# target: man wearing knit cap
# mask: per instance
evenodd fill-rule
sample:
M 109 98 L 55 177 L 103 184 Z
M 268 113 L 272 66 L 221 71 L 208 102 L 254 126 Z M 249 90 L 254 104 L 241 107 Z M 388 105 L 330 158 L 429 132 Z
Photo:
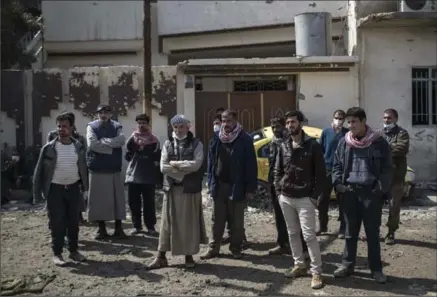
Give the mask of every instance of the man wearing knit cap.
M 95 239 L 105 239 L 108 235 L 105 222 L 115 220 L 115 228 L 114 237 L 119 238 L 127 237 L 122 228 L 122 220 L 126 218 L 125 200 L 123 182 L 121 174 L 122 168 L 122 147 L 125 142 L 125 137 L 122 132 L 122 126 L 117 122 L 111 119 L 111 110 L 109 106 L 105 105 L 99 105 L 97 109 L 98 119 L 88 124 L 87 129 L 87 163 L 89 171 L 90 188 L 89 191 L 89 206 L 88 217 L 89 221 L 98 222 L 99 228 Z
M 158 255 L 148 267 L 150 269 L 156 269 L 168 266 L 168 262 L 165 253 L 171 251 L 173 256 L 177 255 L 181 255 L 185 256 L 185 268 L 194 268 L 195 264 L 193 255 L 198 253 L 200 249 L 200 245 L 207 242 L 202 206 L 202 195 L 201 197 L 203 175 L 201 169 L 204 156 L 203 146 L 199 139 L 195 138 L 189 130 L 189 120 L 182 115 L 176 115 L 171 119 L 170 123 L 173 129 L 172 135 L 164 144 L 162 151 L 160 165 L 161 170 L 164 175 L 163 188 L 165 194 L 162 208 L 161 225 L 158 248 Z

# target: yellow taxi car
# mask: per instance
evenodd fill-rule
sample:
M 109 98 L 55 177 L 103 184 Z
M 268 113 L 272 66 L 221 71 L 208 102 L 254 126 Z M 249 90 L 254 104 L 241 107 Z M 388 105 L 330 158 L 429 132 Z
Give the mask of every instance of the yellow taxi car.
M 268 158 L 269 154 L 269 145 L 273 137 L 273 132 L 271 127 L 266 127 L 255 131 L 251 133 L 252 138 L 254 142 L 254 146 L 257 158 L 258 172 L 258 195 L 264 196 L 269 195 L 270 191 L 270 185 L 268 184 L 269 164 Z M 414 186 L 415 177 L 415 173 L 412 168 L 408 167 L 406 176 L 405 177 L 405 184 L 404 193 L 405 197 L 409 197 Z M 314 127 L 307 126 L 303 126 L 303 129 L 307 135 L 314 138 L 319 139 L 322 133 L 322 129 Z M 336 197 L 334 191 L 332 191 L 331 195 L 331 199 L 335 201 Z

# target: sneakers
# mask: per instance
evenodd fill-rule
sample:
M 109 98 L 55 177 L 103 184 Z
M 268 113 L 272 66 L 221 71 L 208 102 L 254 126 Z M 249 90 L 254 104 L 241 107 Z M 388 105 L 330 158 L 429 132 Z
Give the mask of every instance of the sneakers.
M 344 267 L 346 266 L 342 266 L 335 270 L 333 274 L 335 278 L 344 278 L 349 276 L 353 274 L 354 270 L 355 269 Z
M 77 262 L 85 262 L 87 260 L 86 257 L 81 254 L 82 253 L 76 252 L 72 252 L 71 254 L 70 252 L 69 258 L 74 261 Z
M 142 229 L 137 228 L 133 228 L 130 233 L 130 235 L 138 235 L 142 233 Z
M 395 243 L 395 237 L 394 233 L 388 233 L 387 236 L 386 235 L 384 242 L 385 240 L 385 244 L 390 245 L 394 245 Z
M 303 277 L 308 275 L 307 270 L 307 268 L 303 266 L 294 266 L 286 271 L 284 274 L 286 278 L 292 278 Z
M 242 255 L 241 251 L 232 251 L 231 254 L 232 252 L 232 257 L 235 259 L 241 259 L 243 255 Z
M 321 289 L 323 286 L 323 282 L 321 274 L 315 274 L 312 276 L 311 287 L 313 289 Z
M 201 255 L 200 258 L 200 259 L 205 260 L 211 259 L 213 258 L 217 258 L 219 256 L 219 252 L 216 252 L 211 249 L 208 249 L 208 251 Z
M 154 237 L 158 237 L 159 235 L 159 233 L 154 229 L 148 229 L 147 234 L 150 236 Z
M 53 258 L 53 263 L 57 266 L 62 267 L 66 265 L 67 264 L 63 258 L 62 255 L 55 255 Z
M 160 269 L 161 268 L 168 267 L 168 262 L 167 258 L 164 258 L 158 257 L 154 259 L 147 267 L 148 270 Z
M 373 272 L 372 275 L 375 281 L 379 284 L 384 284 L 388 281 L 387 280 L 386 274 L 385 276 L 382 272 Z

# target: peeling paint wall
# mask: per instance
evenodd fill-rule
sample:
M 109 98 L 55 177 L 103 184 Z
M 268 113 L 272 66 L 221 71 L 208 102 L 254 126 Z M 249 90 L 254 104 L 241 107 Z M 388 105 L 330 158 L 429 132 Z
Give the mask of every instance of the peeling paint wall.
M 143 83 L 143 70 L 139 67 L 122 67 L 95 67 L 73 68 L 68 70 L 56 69 L 45 69 L 41 71 L 2 71 L 2 108 L 0 116 L 1 132 L 1 141 L 13 146 L 26 142 L 26 134 L 32 134 L 33 145 L 38 146 L 44 145 L 49 132 L 55 128 L 55 118 L 60 112 L 69 111 L 75 112 L 77 130 L 84 135 L 86 131 L 86 126 L 94 117 L 94 112 L 99 104 L 110 104 L 115 111 L 114 115 L 123 126 L 125 135 L 129 136 L 135 127 L 135 119 L 136 115 L 143 112 L 142 93 Z M 176 66 L 158 66 L 152 68 L 153 87 L 152 129 L 162 143 L 168 138 L 168 118 L 176 114 Z M 25 100 L 30 100 L 32 108 L 29 116 L 25 118 Z M 30 74 L 31 81 L 22 81 L 23 74 Z M 19 124 L 25 121 L 31 121 L 32 125 L 25 131 L 27 126 Z
M 399 114 L 399 124 L 410 132 L 410 152 L 408 158 L 409 165 L 416 170 L 416 178 L 420 180 L 427 180 L 434 179 L 437 175 L 437 126 L 412 126 L 412 90 L 411 67 L 428 67 L 437 65 L 437 28 L 419 28 L 398 27 L 396 28 L 384 28 L 362 29 L 362 58 L 363 63 L 361 71 L 361 97 L 363 105 L 367 112 L 369 124 L 373 127 L 381 127 L 382 121 L 382 112 L 388 108 L 395 108 Z

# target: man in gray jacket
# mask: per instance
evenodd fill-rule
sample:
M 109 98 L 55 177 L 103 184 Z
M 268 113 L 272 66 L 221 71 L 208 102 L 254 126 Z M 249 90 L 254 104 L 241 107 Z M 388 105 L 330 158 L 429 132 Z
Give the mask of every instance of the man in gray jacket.
M 55 265 L 62 266 L 66 264 L 62 256 L 64 244 L 64 238 L 67 234 L 68 242 L 68 248 L 70 252 L 70 257 L 73 261 L 82 262 L 86 260 L 84 256 L 78 252 L 79 216 L 78 215 L 82 199 L 81 188 L 86 194 L 88 190 L 88 174 L 85 155 L 86 153 L 84 146 L 78 141 L 71 137 L 71 133 L 73 124 L 71 117 L 66 114 L 61 114 L 56 119 L 58 135 L 55 139 L 45 145 L 41 150 L 39 158 L 33 176 L 33 185 L 34 203 L 39 203 L 43 196 L 47 202 L 47 206 L 49 222 L 51 226 L 52 248 L 54 255 L 53 260 Z

